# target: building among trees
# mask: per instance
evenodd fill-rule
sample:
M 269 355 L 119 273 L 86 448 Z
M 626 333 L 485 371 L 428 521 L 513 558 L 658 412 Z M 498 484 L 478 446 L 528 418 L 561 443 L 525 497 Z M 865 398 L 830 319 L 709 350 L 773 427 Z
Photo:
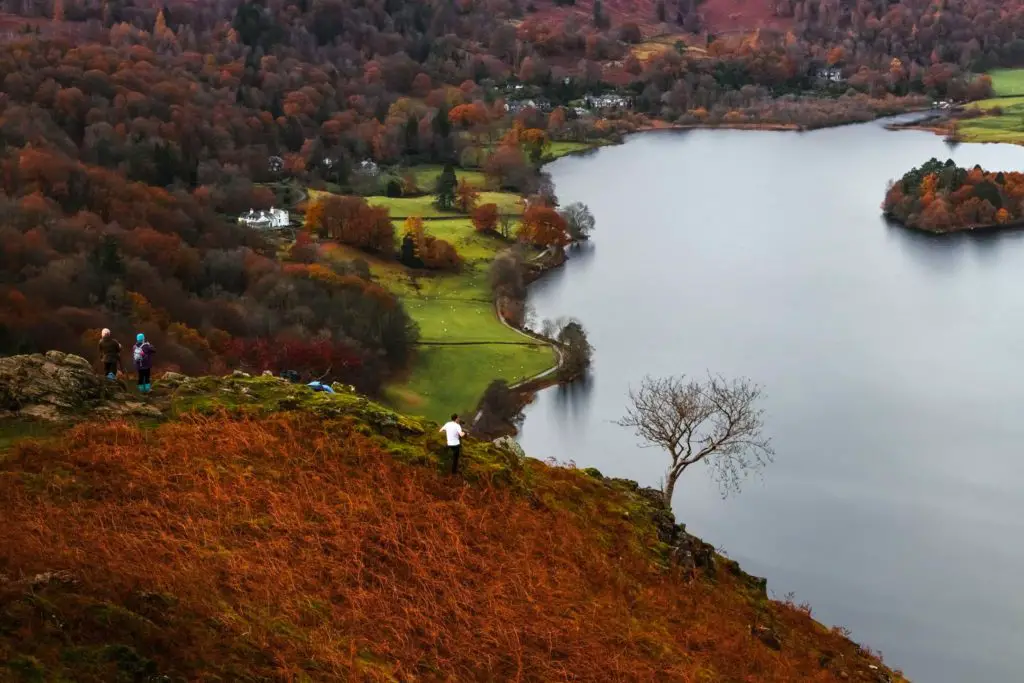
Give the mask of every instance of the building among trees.
M 290 224 L 290 219 L 288 211 L 283 209 L 277 209 L 272 207 L 267 211 L 251 209 L 246 213 L 242 215 L 238 218 L 238 222 L 254 229 L 275 229 L 288 227 Z

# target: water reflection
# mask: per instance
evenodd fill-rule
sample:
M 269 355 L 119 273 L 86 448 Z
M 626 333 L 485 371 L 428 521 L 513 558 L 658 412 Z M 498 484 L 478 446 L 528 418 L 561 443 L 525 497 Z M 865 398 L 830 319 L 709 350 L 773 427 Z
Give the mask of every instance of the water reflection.
M 941 235 L 907 228 L 894 221 L 885 220 L 888 236 L 892 244 L 898 248 L 912 261 L 938 273 L 954 272 L 965 263 L 967 243 L 971 236 L 960 233 Z
M 593 374 L 589 373 L 568 384 L 560 384 L 549 390 L 552 410 L 560 422 L 569 425 L 582 423 L 589 417 L 594 386 Z

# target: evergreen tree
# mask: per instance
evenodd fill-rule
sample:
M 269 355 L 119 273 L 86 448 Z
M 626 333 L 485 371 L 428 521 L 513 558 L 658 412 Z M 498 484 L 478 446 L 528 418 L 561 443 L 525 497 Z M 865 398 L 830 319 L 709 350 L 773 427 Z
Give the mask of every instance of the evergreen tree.
M 451 164 L 446 164 L 437 182 L 436 188 L 435 203 L 437 207 L 443 210 L 450 210 L 454 204 L 457 185 L 457 179 L 454 168 Z
M 400 250 L 400 261 L 408 267 L 417 268 L 423 268 L 423 263 L 419 255 L 418 245 L 415 236 L 411 233 L 406 233 L 403 239 Z

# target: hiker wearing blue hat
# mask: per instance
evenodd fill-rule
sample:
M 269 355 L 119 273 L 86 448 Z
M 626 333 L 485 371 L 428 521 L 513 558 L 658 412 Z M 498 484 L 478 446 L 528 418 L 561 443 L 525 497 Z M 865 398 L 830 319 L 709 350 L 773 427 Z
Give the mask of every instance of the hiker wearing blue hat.
M 155 352 L 154 348 L 145 338 L 145 334 L 139 333 L 136 338 L 137 340 L 133 348 L 133 359 L 138 377 L 138 385 L 140 393 L 148 393 L 151 389 L 151 381 L 152 357 Z

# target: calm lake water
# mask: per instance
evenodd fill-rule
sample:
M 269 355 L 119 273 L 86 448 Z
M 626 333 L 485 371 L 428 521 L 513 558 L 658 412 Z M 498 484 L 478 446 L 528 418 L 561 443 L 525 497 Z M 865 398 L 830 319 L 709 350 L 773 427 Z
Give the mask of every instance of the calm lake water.
M 1024 232 L 935 238 L 888 226 L 879 215 L 886 182 L 933 156 L 1004 170 L 1024 170 L 1024 146 L 962 145 L 952 151 L 940 137 L 921 132 L 890 132 L 875 123 L 806 133 L 698 131 L 643 134 L 585 157 L 565 158 L 549 166 L 561 202 L 583 201 L 598 219 L 592 247 L 532 287 L 531 300 L 539 319 L 571 314 L 583 322 L 596 349 L 593 378 L 587 385 L 544 391 L 529 408 L 520 440 L 528 452 L 657 486 L 667 460 L 658 450 L 638 448 L 633 434 L 611 423 L 624 412 L 627 390 L 645 375 L 721 373 L 746 376 L 765 386 L 767 421 L 777 460 L 738 495 L 723 500 L 701 467 L 688 472 L 676 490 L 675 511 L 680 521 L 756 574 L 768 577 L 770 592 L 812 604 L 817 619 L 845 627 L 915 681 L 949 683 L 1018 681 L 1024 674 L 1024 240 Z

